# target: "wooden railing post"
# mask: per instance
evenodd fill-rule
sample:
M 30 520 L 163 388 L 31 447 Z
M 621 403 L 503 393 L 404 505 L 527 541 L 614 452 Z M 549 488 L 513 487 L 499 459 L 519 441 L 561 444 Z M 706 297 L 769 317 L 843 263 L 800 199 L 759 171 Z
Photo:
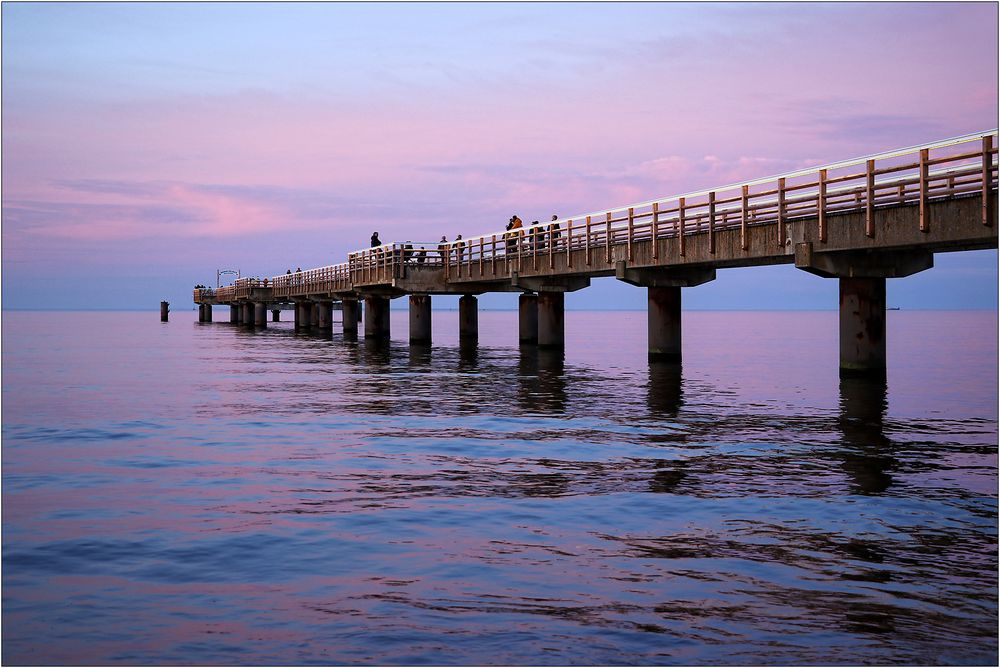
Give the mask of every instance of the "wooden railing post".
M 929 231 L 929 225 L 927 205 L 928 166 L 927 163 L 929 155 L 928 149 L 921 149 L 919 156 L 919 227 L 920 231 L 925 233 Z
M 874 228 L 874 170 L 875 160 L 866 160 L 866 184 L 865 207 L 865 235 L 871 238 L 875 237 Z
M 685 257 L 685 198 L 681 197 L 679 200 L 678 226 L 679 244 L 679 253 L 680 257 Z
M 748 197 L 749 185 L 743 185 L 741 191 L 741 246 L 742 250 L 748 250 L 748 231 L 747 227 L 748 223 Z
M 586 257 L 585 255 L 586 266 L 591 266 L 591 254 L 592 232 L 592 220 L 589 214 L 586 218 Z
M 612 252 L 611 250 L 612 242 L 611 233 L 612 235 L 611 222 L 612 216 L 611 212 L 607 212 L 606 217 L 606 261 L 609 265 L 612 261 Z
M 496 268 L 497 246 L 497 238 L 495 233 L 491 237 L 491 265 L 492 273 L 495 278 L 496 275 Z
M 572 269 L 572 257 L 571 252 L 572 244 L 572 240 L 573 220 L 571 219 L 567 221 L 566 255 L 567 259 L 567 267 Z
M 659 257 L 658 252 L 658 218 L 659 212 L 658 203 L 654 202 L 652 206 L 652 259 L 656 260 Z
M 786 240 L 785 215 L 785 196 L 786 178 L 779 178 L 778 183 L 778 206 L 777 213 L 778 235 L 778 247 L 784 247 Z
M 991 191 L 992 171 L 992 159 L 993 139 L 991 135 L 983 137 L 982 144 L 983 155 L 982 162 L 982 187 L 981 191 L 982 205 L 982 224 L 985 226 L 992 226 L 992 222 L 989 214 L 989 207 Z
M 826 182 L 827 178 L 827 170 L 823 169 L 819 171 L 819 185 L 818 200 L 817 204 L 818 212 L 819 240 L 825 243 L 827 240 L 826 217 L 826 202 L 827 186 Z
M 555 240 L 553 236 L 553 227 L 550 222 L 547 227 L 548 231 L 548 250 L 549 268 L 552 269 L 554 268 L 554 252 Z
M 627 255 L 630 263 L 633 259 L 633 235 L 634 213 L 634 208 L 630 207 L 628 210 L 627 235 Z
M 715 254 L 716 250 L 715 233 L 716 198 L 716 193 L 712 190 L 707 197 L 709 197 L 708 220 L 709 248 L 710 254 Z
M 484 253 L 484 238 L 480 236 L 479 243 L 479 276 L 482 277 L 483 275 Z

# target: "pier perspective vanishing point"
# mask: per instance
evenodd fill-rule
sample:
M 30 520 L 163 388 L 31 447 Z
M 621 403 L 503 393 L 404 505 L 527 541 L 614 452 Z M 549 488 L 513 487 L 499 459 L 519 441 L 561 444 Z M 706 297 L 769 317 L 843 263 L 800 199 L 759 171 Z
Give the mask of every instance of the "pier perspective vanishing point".
M 997 129 L 756 180 L 561 219 L 510 231 L 491 232 L 447 243 L 405 241 L 351 252 L 343 263 L 262 279 L 239 278 L 229 287 L 194 289 L 200 322 L 211 322 L 213 305 L 230 305 L 230 322 L 266 328 L 267 312 L 293 305 L 296 329 L 332 330 L 334 307 L 341 308 L 344 335 L 357 335 L 362 300 L 365 338 L 389 338 L 389 301 L 396 297 L 409 296 L 409 335 L 411 343 L 431 342 L 431 295 L 459 295 L 459 336 L 467 341 L 478 338 L 478 295 L 488 292 L 518 292 L 520 344 L 559 348 L 564 345 L 564 294 L 588 287 L 592 278 L 610 276 L 648 290 L 648 347 L 650 359 L 681 361 L 682 291 L 715 279 L 717 269 L 786 263 L 808 272 L 839 281 L 840 375 L 886 375 L 886 281 L 931 269 L 934 253 L 997 248 Z

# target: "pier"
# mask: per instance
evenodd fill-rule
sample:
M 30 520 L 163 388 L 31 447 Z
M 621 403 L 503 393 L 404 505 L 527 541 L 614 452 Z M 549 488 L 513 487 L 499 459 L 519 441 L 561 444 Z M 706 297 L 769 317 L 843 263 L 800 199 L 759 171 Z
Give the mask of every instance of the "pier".
M 489 232 L 446 243 L 401 242 L 350 252 L 346 262 L 263 279 L 239 278 L 232 286 L 194 290 L 200 321 L 212 321 L 212 305 L 229 305 L 231 323 L 267 327 L 267 312 L 292 304 L 296 329 L 332 331 L 334 306 L 342 310 L 341 327 L 346 336 L 357 336 L 362 302 L 365 338 L 389 339 L 389 300 L 408 296 L 410 342 L 430 343 L 432 295 L 459 295 L 459 335 L 464 341 L 478 338 L 478 295 L 490 292 L 519 292 L 519 343 L 557 349 L 564 345 L 564 294 L 588 287 L 592 278 L 609 276 L 648 291 L 648 352 L 651 360 L 681 361 L 683 291 L 714 280 L 718 269 L 789 263 L 804 271 L 840 281 L 840 368 L 842 376 L 884 376 L 886 372 L 886 281 L 933 268 L 933 253 L 997 248 L 997 129 L 771 177 L 574 216 L 510 231 Z

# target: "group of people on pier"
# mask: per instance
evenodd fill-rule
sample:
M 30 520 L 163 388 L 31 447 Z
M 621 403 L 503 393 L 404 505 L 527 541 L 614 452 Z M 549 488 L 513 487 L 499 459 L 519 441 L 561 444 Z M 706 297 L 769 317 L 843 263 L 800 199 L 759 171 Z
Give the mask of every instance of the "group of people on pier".
M 557 215 L 553 213 L 550 225 L 545 226 L 534 220 L 526 229 L 520 218 L 515 214 L 510 218 L 503 234 L 504 246 L 507 255 L 513 255 L 519 252 L 532 252 L 545 250 L 548 244 L 556 244 L 561 235 L 561 231 Z M 460 264 L 464 260 L 466 242 L 459 233 L 454 240 L 449 241 L 446 235 L 442 235 L 437 247 L 437 251 L 441 265 L 450 260 Z M 428 255 L 427 249 L 423 246 L 415 251 L 412 243 L 407 243 L 401 248 L 396 248 L 390 251 L 396 260 L 417 265 L 436 264 Z M 378 231 L 374 231 L 370 239 L 370 245 L 379 257 L 384 253 Z

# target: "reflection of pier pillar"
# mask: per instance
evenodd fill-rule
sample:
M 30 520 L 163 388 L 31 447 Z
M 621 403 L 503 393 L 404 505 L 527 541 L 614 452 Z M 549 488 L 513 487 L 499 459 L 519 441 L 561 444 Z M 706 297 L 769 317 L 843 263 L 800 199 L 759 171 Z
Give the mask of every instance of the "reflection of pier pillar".
M 564 347 L 564 310 L 565 292 L 538 292 L 537 304 L 538 332 L 537 339 L 539 347 L 558 348 Z
M 366 339 L 390 339 L 389 299 L 384 297 L 366 297 L 365 302 L 364 317 L 365 335 Z
M 280 320 L 280 309 L 272 309 L 272 322 L 279 322 Z
M 267 311 L 266 304 L 261 302 L 254 304 L 254 325 L 257 327 L 266 328 L 267 324 Z
M 677 362 L 681 361 L 682 343 L 681 287 L 671 287 L 648 287 L 648 356 L 650 360 Z
M 536 344 L 538 341 L 538 299 L 537 295 L 529 294 L 521 294 L 518 301 L 519 311 L 519 342 L 522 344 Z
M 358 301 L 355 299 L 344 299 L 342 302 L 342 330 L 345 335 L 356 335 L 358 330 Z
M 469 341 L 478 339 L 478 298 L 473 295 L 463 295 L 459 300 L 459 334 L 460 340 L 465 340 Z
M 325 332 L 332 330 L 332 303 L 327 301 L 324 301 L 317 303 L 318 323 L 319 329 Z
M 409 295 L 409 339 L 412 344 L 430 344 L 432 337 L 432 326 L 431 322 L 432 310 L 431 296 L 424 294 Z
M 886 372 L 886 340 L 885 336 L 886 314 L 886 278 L 839 278 L 840 304 L 840 368 L 842 376 L 884 376 Z
M 231 304 L 230 307 L 230 324 L 239 324 L 240 320 L 240 310 L 237 305 Z

